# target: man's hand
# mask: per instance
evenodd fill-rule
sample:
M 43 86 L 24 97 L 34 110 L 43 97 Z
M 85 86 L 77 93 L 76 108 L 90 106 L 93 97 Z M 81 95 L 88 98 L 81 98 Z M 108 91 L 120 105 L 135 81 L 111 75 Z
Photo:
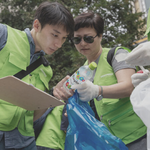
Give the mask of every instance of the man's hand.
M 132 83 L 134 86 L 135 87 L 141 83 L 142 82 L 148 79 L 150 74 L 150 72 L 148 70 L 144 70 L 146 71 L 142 73 L 136 73 L 131 76 L 132 82 Z
M 127 57 L 125 59 L 126 62 L 131 65 L 136 66 L 146 66 L 150 65 L 150 42 L 145 42 L 147 43 L 143 43 L 139 45 L 129 53 Z
M 69 79 L 69 76 L 67 76 L 64 78 L 54 87 L 53 94 L 55 97 L 61 100 L 68 100 L 68 98 L 72 96 L 74 92 L 73 90 L 70 90 L 70 94 L 66 92 L 66 91 L 63 87 L 64 82 Z
M 77 92 L 78 90 L 80 100 L 87 102 L 93 99 L 94 98 L 96 98 L 99 94 L 99 86 L 98 85 L 94 85 L 93 83 L 88 80 L 84 82 L 84 83 L 76 85 L 72 85 L 71 88 L 73 89 L 77 89 Z

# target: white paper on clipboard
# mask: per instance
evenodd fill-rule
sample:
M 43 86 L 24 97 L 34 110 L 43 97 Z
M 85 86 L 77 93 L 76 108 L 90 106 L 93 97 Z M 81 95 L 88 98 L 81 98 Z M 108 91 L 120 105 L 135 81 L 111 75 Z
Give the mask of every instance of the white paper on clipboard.
M 4 100 L 15 105 L 31 111 L 34 110 L 38 110 L 61 105 L 64 105 L 64 103 L 56 98 L 38 89 L 33 86 L 28 84 L 17 78 L 13 76 L 8 76 L 0 79 L 0 99 Z

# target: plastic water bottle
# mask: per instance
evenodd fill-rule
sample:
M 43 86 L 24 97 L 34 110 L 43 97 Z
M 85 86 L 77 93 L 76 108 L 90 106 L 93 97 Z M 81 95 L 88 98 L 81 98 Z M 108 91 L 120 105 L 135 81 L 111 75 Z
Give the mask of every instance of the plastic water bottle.
M 81 66 L 69 79 L 63 84 L 64 89 L 69 93 L 70 93 L 69 90 L 70 90 L 72 85 L 79 84 L 81 84 L 87 80 L 90 80 L 93 76 L 94 70 L 97 66 L 98 65 L 94 62 L 90 63 L 90 64 L 85 66 Z

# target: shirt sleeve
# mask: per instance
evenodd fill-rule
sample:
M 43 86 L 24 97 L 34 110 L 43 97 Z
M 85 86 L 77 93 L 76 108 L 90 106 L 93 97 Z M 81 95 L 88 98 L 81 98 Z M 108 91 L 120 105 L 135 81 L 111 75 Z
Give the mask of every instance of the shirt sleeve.
M 7 26 L 2 24 L 0 24 L 0 51 L 3 49 L 7 41 Z
M 136 71 L 136 67 L 135 66 L 131 66 L 131 65 L 125 63 L 125 61 L 122 61 L 118 62 L 115 58 L 115 56 L 121 53 L 129 53 L 127 50 L 123 49 L 118 49 L 114 56 L 113 55 L 112 63 L 112 67 L 114 71 L 114 73 L 115 73 L 120 70 L 123 69 L 132 68 L 130 69 L 135 69 Z

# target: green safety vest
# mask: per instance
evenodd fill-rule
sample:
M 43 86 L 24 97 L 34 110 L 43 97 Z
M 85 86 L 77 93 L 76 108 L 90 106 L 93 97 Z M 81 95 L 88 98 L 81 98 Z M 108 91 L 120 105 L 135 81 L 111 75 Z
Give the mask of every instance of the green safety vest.
M 7 42 L 5 46 L 0 52 L 0 78 L 7 76 L 13 75 L 17 73 L 22 70 L 26 70 L 26 67 L 29 66 L 30 62 L 30 47 L 28 39 L 26 33 L 12 28 L 8 26 L 7 27 L 8 34 L 7 41 Z M 0 100 L 0 131 L 10 131 L 16 128 L 18 128 L 19 131 L 22 135 L 27 136 L 34 136 L 33 121 L 33 119 L 34 111 L 28 111 L 24 109 L 7 102 L 2 100 Z M 48 83 L 52 76 L 52 70 L 50 66 L 44 67 L 46 66 L 40 65 L 39 67 L 32 72 L 31 71 L 31 75 L 32 76 L 28 75 L 22 79 L 25 83 L 31 84 L 37 88 L 44 91 L 47 88 L 49 88 Z
M 148 40 L 149 42 L 150 40 L 150 7 L 149 9 L 147 19 L 147 29 L 145 33 L 146 36 L 147 34 Z
M 48 114 L 48 115 L 41 131 L 36 141 L 36 145 L 39 146 L 55 149 L 59 149 L 63 150 L 64 148 L 65 141 L 65 137 L 66 135 L 64 131 L 60 130 L 62 114 L 64 105 L 60 105 L 62 106 L 58 106 L 54 108 L 50 114 Z
M 100 119 L 106 126 L 112 134 L 118 137 L 126 144 L 130 143 L 141 137 L 147 133 L 147 131 L 146 127 L 141 120 L 136 114 L 133 110 L 129 97 L 125 97 L 127 98 L 116 99 L 112 99 L 104 98 L 100 101 L 95 100 L 94 98 L 95 107 L 96 105 L 96 110 Z M 117 83 L 117 79 L 113 70 L 113 69 L 107 61 L 107 55 L 110 49 L 106 48 L 103 48 L 98 64 L 96 72 L 94 79 L 94 84 L 103 86 L 107 86 L 112 85 Z

